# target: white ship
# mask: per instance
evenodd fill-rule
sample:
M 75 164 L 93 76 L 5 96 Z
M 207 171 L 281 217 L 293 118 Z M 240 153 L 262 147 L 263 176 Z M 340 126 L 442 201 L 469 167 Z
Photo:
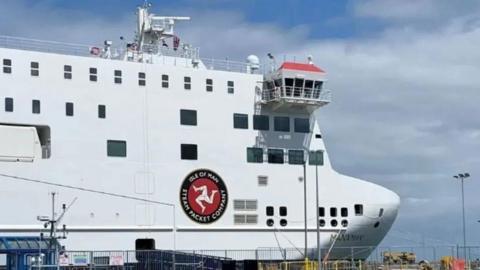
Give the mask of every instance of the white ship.
M 302 250 L 305 245 L 305 219 L 307 224 L 308 248 L 317 249 L 316 234 L 318 221 L 321 248 L 334 248 L 331 257 L 343 258 L 352 255 L 351 247 L 377 246 L 389 230 L 397 215 L 400 199 L 394 192 L 372 183 L 340 174 L 332 169 L 316 116 L 331 100 L 331 91 L 326 88 L 326 73 L 309 58 L 303 63 L 293 62 L 275 63 L 274 58 L 262 68 L 257 57 L 251 54 L 244 63 L 200 59 L 197 48 L 181 41 L 174 33 L 174 22 L 190 19 L 185 17 L 162 17 L 151 14 L 147 5 L 138 8 L 138 28 L 133 43 L 114 45 L 109 40 L 100 48 L 96 47 L 0 36 L 0 213 L 0 235 L 38 235 L 44 226 L 34 217 L 48 214 L 51 208 L 50 193 L 56 192 L 58 201 L 66 203 L 76 200 L 62 221 L 69 236 L 63 243 L 70 250 L 126 250 L 149 247 L 184 250 L 291 248 Z M 115 197 L 110 194 L 122 195 L 143 200 Z M 369 251 L 354 256 L 368 257 Z M 47 185 L 36 180 L 59 185 Z

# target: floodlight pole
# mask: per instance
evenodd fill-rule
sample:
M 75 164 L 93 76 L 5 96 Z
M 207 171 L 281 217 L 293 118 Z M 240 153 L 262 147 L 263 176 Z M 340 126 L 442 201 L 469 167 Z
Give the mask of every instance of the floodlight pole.
M 306 173 L 306 161 L 304 161 L 303 166 L 303 172 L 304 192 L 304 260 L 307 260 L 308 256 L 307 254 L 308 250 L 308 244 L 307 239 L 308 241 L 307 230 L 307 196 Z
M 462 206 L 462 210 L 463 238 L 464 257 L 465 259 L 465 267 L 467 267 L 467 259 L 466 240 L 466 232 L 465 217 L 465 213 L 464 186 L 464 180 L 469 177 L 470 177 L 470 174 L 468 173 L 459 173 L 458 175 L 452 176 L 456 179 L 460 179 L 461 181 L 461 186 Z

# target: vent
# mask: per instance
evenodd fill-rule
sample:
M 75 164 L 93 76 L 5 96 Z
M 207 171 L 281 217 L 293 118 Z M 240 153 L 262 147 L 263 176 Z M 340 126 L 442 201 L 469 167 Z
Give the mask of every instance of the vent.
M 234 224 L 240 225 L 253 224 L 257 224 L 258 222 L 258 216 L 256 215 L 249 215 L 238 214 L 234 215 Z
M 252 211 L 257 210 L 257 200 L 234 200 L 234 210 L 241 211 Z
M 258 176 L 258 185 L 261 186 L 267 186 L 268 184 L 268 176 Z

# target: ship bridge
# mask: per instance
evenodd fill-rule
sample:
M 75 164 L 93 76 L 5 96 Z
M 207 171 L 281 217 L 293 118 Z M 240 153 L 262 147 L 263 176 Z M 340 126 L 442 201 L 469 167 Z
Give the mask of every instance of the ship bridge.
M 304 109 L 312 111 L 331 102 L 331 91 L 323 87 L 326 81 L 326 72 L 312 63 L 284 62 L 278 69 L 265 76 L 265 80 L 261 92 L 261 96 L 260 103 L 274 110 L 281 110 L 285 109 L 290 110 L 295 107 L 298 109 Z

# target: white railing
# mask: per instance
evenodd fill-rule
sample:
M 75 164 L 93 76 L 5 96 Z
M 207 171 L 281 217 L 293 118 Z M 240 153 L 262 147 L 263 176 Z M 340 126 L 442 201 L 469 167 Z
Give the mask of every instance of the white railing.
M 331 102 L 332 95 L 331 90 L 327 89 L 312 89 L 308 88 L 298 87 L 282 86 L 284 87 L 276 87 L 272 89 L 262 89 L 262 101 L 266 102 L 275 101 L 281 101 L 279 100 L 289 101 L 297 103 L 302 103 L 323 104 Z

